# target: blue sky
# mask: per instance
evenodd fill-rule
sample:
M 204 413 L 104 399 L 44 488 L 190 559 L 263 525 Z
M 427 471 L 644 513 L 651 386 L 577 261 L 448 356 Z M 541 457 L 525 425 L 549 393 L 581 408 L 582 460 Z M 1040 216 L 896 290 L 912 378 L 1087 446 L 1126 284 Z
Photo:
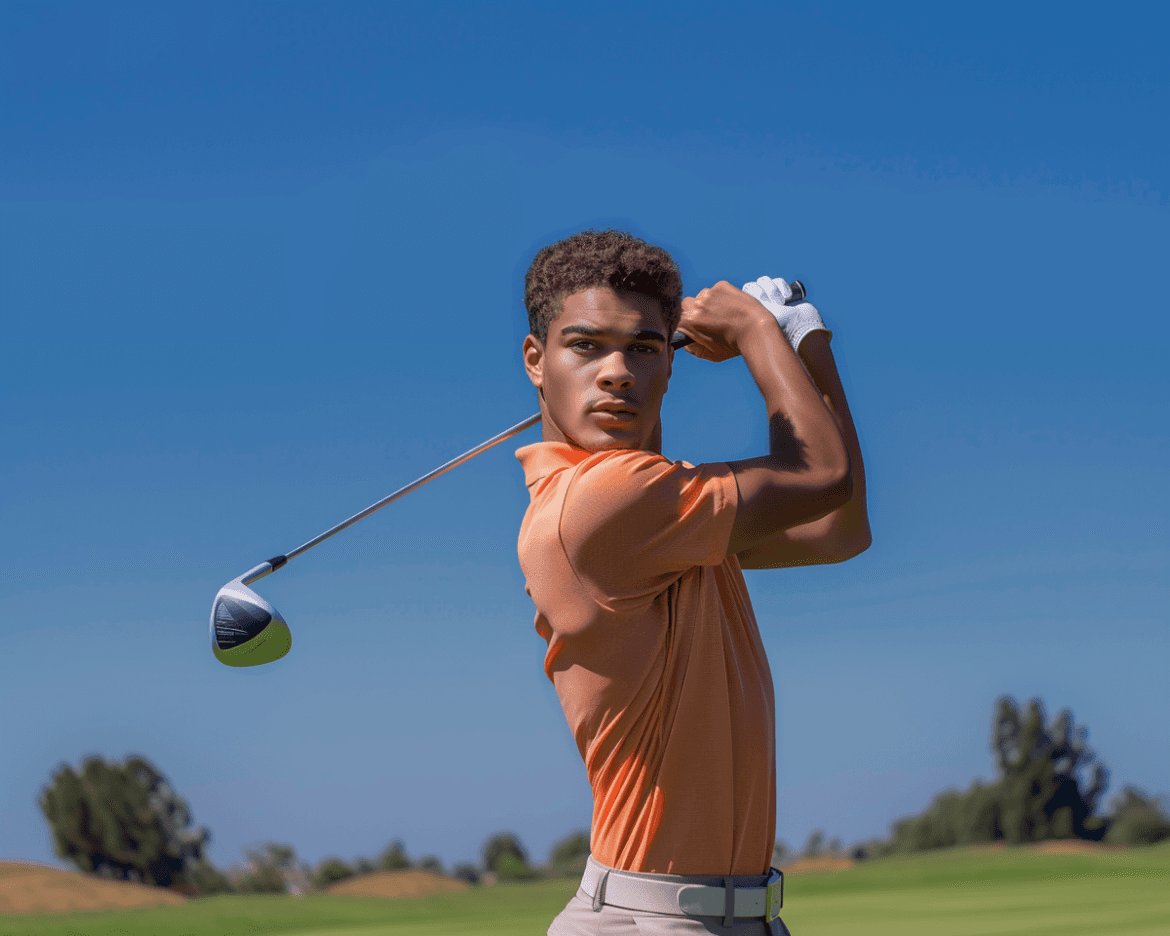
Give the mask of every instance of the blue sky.
M 590 789 L 542 662 L 514 546 L 527 495 L 512 451 L 539 430 L 489 452 L 299 558 L 259 586 L 291 623 L 293 652 L 268 668 L 229 670 L 210 655 L 206 620 L 217 588 L 267 557 L 286 551 L 537 409 L 520 364 L 523 271 L 539 246 L 588 226 L 622 226 L 674 251 L 690 293 L 721 278 L 800 277 L 828 322 L 865 453 L 875 545 L 843 566 L 746 573 L 778 689 L 779 835 L 797 845 L 816 827 L 850 842 L 880 833 L 942 789 L 991 775 L 990 716 L 1000 693 L 1071 708 L 1120 786 L 1170 795 L 1167 679 L 1167 292 L 1161 280 L 1170 243 L 1165 14 L 1148 3 L 1113 11 L 1075 5 L 738 5 L 731 14 L 706 6 L 595 3 L 569 11 L 540 4 L 8 3 L 0 9 L 0 420 L 0 635 L 0 858 L 56 862 L 36 797 L 59 764 L 142 753 L 164 771 L 214 836 L 209 856 L 226 867 L 256 841 L 290 842 L 305 860 L 375 854 L 393 838 L 450 863 L 474 858 L 487 835 L 511 829 L 539 860 L 562 834 L 589 825 Z M 664 410 L 664 454 L 693 462 L 739 459 L 765 450 L 763 405 L 741 361 L 712 365 L 680 355 Z

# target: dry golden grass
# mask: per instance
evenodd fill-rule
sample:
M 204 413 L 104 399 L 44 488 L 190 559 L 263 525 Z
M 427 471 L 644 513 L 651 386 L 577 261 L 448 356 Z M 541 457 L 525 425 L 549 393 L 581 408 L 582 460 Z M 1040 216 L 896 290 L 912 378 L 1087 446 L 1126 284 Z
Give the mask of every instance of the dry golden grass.
M 391 898 L 418 897 L 465 890 L 470 886 L 466 881 L 446 877 L 437 873 L 418 869 L 406 869 L 391 871 L 379 871 L 361 875 L 339 882 L 325 889 L 327 893 L 348 896 L 367 896 Z
M 187 898 L 172 891 L 139 883 L 107 880 L 75 871 L 68 871 L 41 864 L 0 860 L 0 914 L 52 913 L 109 909 L 125 909 L 186 903 Z

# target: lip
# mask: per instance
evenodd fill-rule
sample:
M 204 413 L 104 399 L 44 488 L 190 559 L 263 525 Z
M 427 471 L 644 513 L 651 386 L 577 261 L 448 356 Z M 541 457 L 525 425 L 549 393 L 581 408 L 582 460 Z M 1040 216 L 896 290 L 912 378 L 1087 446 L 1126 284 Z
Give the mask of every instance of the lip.
M 591 414 L 599 425 L 612 428 L 621 427 L 630 427 L 634 425 L 636 421 L 636 416 L 628 412 L 614 412 L 599 410 L 594 410 Z
M 613 401 L 600 403 L 592 408 L 590 412 L 607 414 L 618 416 L 627 416 L 632 417 L 637 415 L 637 408 L 629 404 L 622 401 Z

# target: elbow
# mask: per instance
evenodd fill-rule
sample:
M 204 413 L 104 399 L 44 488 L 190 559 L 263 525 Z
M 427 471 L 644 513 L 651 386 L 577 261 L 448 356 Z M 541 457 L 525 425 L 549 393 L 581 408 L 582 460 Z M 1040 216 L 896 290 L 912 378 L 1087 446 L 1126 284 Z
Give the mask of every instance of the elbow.
M 846 506 L 853 498 L 854 489 L 852 468 L 848 454 L 844 452 L 844 458 L 837 464 L 827 469 L 821 490 L 821 498 L 827 508 L 826 513 L 830 513 Z
M 836 552 L 834 562 L 843 562 L 856 557 L 869 548 L 872 544 L 872 536 L 867 524 L 864 529 L 846 538 L 840 543 Z
M 829 496 L 838 505 L 826 530 L 821 543 L 824 563 L 840 563 L 858 556 L 872 545 L 872 536 L 865 503 L 864 482 L 855 491 L 852 472 L 847 469 L 844 476 L 840 477 Z
M 816 557 L 815 564 L 835 564 L 845 562 L 859 555 L 870 547 L 873 541 L 867 524 L 858 530 L 838 530 L 824 537 L 816 546 Z
M 832 555 L 831 562 L 843 562 L 853 558 L 866 551 L 872 544 L 872 536 L 864 494 L 864 483 L 862 483 L 858 496 L 850 501 L 850 505 L 838 513 L 833 524 L 832 533 L 827 539 Z

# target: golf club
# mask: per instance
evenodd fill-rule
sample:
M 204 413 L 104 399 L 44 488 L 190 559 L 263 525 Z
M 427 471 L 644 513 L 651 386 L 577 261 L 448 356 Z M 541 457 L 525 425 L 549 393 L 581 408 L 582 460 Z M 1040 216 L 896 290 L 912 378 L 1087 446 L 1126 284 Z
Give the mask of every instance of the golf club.
M 285 620 L 273 606 L 248 586 L 279 569 L 292 559 L 379 509 L 494 446 L 537 424 L 542 419 L 539 412 L 437 468 L 286 554 L 277 556 L 258 565 L 223 586 L 216 595 L 210 617 L 210 636 L 213 653 L 222 663 L 237 667 L 253 666 L 272 662 L 286 655 L 291 647 L 291 633 Z M 793 293 L 786 304 L 797 304 L 806 297 L 806 289 L 798 279 L 789 284 Z M 672 335 L 671 346 L 677 350 L 691 343 L 691 339 L 677 331 Z

